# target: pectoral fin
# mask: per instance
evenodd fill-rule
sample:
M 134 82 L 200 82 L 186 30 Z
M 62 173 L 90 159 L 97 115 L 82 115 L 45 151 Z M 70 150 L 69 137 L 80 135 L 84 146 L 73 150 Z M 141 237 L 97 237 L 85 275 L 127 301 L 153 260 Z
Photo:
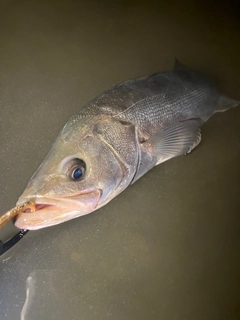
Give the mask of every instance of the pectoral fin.
M 182 121 L 171 125 L 165 128 L 142 144 L 143 147 L 148 150 L 148 152 L 158 159 L 156 165 L 168 160 L 174 157 L 185 154 L 190 152 L 199 144 L 201 140 L 200 127 L 200 121 L 197 119 L 192 119 L 190 120 Z

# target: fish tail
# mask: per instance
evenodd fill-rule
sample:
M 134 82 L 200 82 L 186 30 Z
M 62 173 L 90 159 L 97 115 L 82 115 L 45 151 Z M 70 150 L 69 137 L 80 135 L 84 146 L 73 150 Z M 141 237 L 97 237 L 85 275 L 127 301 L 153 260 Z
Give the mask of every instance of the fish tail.
M 223 112 L 234 107 L 238 106 L 240 103 L 240 101 L 235 100 L 230 98 L 226 96 L 221 94 L 219 97 L 216 108 L 215 112 Z

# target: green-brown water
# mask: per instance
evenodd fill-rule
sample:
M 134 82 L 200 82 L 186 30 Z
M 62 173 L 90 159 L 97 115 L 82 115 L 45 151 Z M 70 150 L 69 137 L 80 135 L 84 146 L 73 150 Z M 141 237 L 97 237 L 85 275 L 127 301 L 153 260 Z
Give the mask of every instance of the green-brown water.
M 174 159 L 155 168 L 106 206 L 92 214 L 55 227 L 30 233 L 0 260 L 0 319 L 15 320 L 40 320 L 44 319 L 77 320 L 213 320 L 240 319 L 240 226 L 239 222 L 240 202 L 240 106 L 225 113 L 218 113 L 204 125 L 202 131 L 202 142 L 191 155 Z M 215 78 L 224 92 L 233 98 L 240 99 L 240 9 L 233 1 L 222 5 L 217 2 L 205 3 L 189 1 L 180 2 L 122 1 L 35 1 L 0 0 L 0 208 L 2 214 L 13 206 L 33 173 L 44 158 L 56 136 L 64 124 L 81 106 L 101 92 L 119 82 L 158 71 L 171 70 L 175 57 L 190 68 L 206 72 Z M 17 231 L 9 224 L 1 233 L 1 238 L 5 239 Z

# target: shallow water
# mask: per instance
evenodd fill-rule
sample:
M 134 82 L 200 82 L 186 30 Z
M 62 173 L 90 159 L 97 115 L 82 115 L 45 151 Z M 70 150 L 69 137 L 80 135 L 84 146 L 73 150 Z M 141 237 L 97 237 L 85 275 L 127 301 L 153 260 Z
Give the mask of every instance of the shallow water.
M 104 319 L 125 320 L 163 320 L 240 319 L 240 229 L 239 222 L 240 200 L 240 106 L 225 113 L 217 114 L 206 123 L 202 130 L 202 142 L 191 155 L 174 159 L 155 168 L 106 206 L 92 214 L 58 226 L 29 233 L 10 251 L 0 258 L 0 319 L 21 320 L 63 319 L 99 320 Z M 240 99 L 240 11 L 235 2 L 203 4 L 199 3 L 170 1 L 161 3 L 138 1 L 35 1 L 0 0 L 0 194 L 1 214 L 13 206 L 29 179 L 43 159 L 59 131 L 68 119 L 83 105 L 102 91 L 124 80 L 172 68 L 175 57 L 192 69 L 204 71 L 215 78 L 224 92 L 233 98 Z M 6 239 L 17 231 L 10 223 L 1 233 L 1 238 Z

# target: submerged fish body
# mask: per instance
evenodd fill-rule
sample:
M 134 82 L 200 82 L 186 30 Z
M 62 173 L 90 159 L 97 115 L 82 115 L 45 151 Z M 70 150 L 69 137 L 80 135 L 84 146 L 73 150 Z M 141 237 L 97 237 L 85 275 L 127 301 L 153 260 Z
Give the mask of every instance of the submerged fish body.
M 146 77 L 124 82 L 106 91 L 90 102 L 68 121 L 60 133 L 43 163 L 33 176 L 17 203 L 19 205 L 27 201 L 35 202 L 36 207 L 34 212 L 20 213 L 14 222 L 17 227 L 27 229 L 37 229 L 54 225 L 91 212 L 103 206 L 156 165 L 174 157 L 188 153 L 201 141 L 200 126 L 216 112 L 224 111 L 238 105 L 239 102 L 220 94 L 213 81 L 207 77 L 193 72 L 177 62 L 172 72 L 159 73 Z

